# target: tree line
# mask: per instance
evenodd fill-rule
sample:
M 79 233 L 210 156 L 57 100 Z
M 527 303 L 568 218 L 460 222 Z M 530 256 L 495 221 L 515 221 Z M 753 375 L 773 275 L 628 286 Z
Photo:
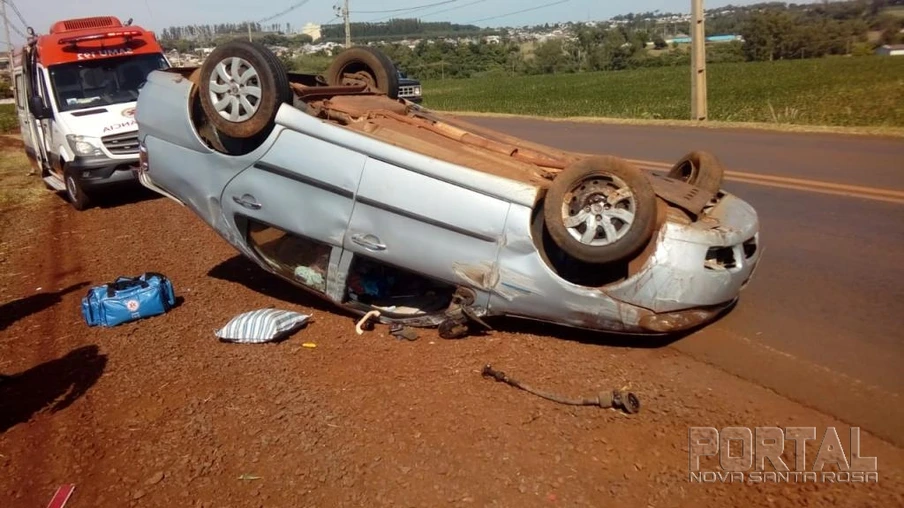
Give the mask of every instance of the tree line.
M 260 23 L 252 22 L 245 22 L 241 23 L 232 23 L 197 25 L 171 26 L 164 29 L 160 34 L 160 39 L 168 41 L 183 39 L 203 39 L 212 40 L 219 36 L 243 33 L 248 33 L 250 24 L 250 31 L 254 33 L 266 32 L 281 33 L 289 33 L 291 30 L 291 23 L 282 24 L 278 23 L 269 24 L 265 26 Z
M 686 22 L 663 21 L 665 15 L 655 12 L 621 15 L 617 24 L 570 23 L 567 28 L 568 37 L 548 37 L 542 42 L 521 42 L 503 35 L 498 42 L 488 42 L 483 36 L 505 33 L 446 22 L 423 22 L 417 19 L 396 19 L 383 23 L 353 23 L 351 29 L 354 44 L 376 44 L 407 72 L 422 79 L 470 77 L 489 73 L 528 74 L 619 70 L 643 67 L 686 65 L 690 63 L 689 44 L 667 43 L 673 36 L 690 33 Z M 707 45 L 707 61 L 711 63 L 811 58 L 833 55 L 864 55 L 873 53 L 876 46 L 904 42 L 904 17 L 888 10 L 893 7 L 904 9 L 904 0 L 850 0 L 812 4 L 769 2 L 740 7 L 730 6 L 707 11 L 706 35 L 739 34 L 743 41 Z M 267 44 L 296 48 L 310 41 L 310 37 L 267 32 L 254 38 Z M 324 53 L 285 59 L 294 70 L 315 71 L 329 62 L 330 54 Z M 249 27 L 245 24 L 223 24 L 200 29 L 202 34 L 213 34 L 212 40 L 241 36 Z M 177 37 L 181 32 L 198 33 L 199 27 L 164 30 L 164 47 L 196 44 Z M 344 41 L 344 25 L 322 26 L 323 40 Z M 417 38 L 421 41 L 413 47 L 391 43 L 404 38 Z M 549 33 L 549 24 L 528 29 L 536 33 Z M 461 38 L 462 42 L 455 44 L 444 42 L 443 37 Z M 251 25 L 253 33 L 263 27 Z
M 425 22 L 415 18 L 395 18 L 384 22 L 356 22 L 350 23 L 350 31 L 356 41 L 363 39 L 385 38 L 390 37 L 399 39 L 407 37 L 444 36 L 452 36 L 464 33 L 471 34 L 482 34 L 497 33 L 493 30 L 486 30 L 474 25 L 465 25 L 448 22 Z M 324 41 L 344 42 L 345 34 L 344 24 L 330 24 L 321 27 L 321 34 Z
M 689 44 L 667 44 L 666 38 L 690 31 L 688 26 L 651 23 L 654 12 L 619 17 L 626 22 L 615 25 L 571 24 L 571 38 L 550 38 L 528 49 L 517 42 L 505 41 L 501 44 L 476 43 L 453 45 L 438 41 L 430 43 L 423 41 L 413 49 L 404 46 L 386 45 L 381 48 L 409 72 L 425 79 L 472 76 L 490 73 L 529 74 L 617 70 L 645 67 L 690 65 Z M 711 63 L 813 58 L 835 55 L 871 55 L 878 45 L 904 43 L 904 17 L 887 11 L 889 7 L 904 6 L 904 0 L 855 0 L 818 4 L 791 4 L 772 2 L 740 7 L 728 6 L 707 14 L 706 35 L 740 35 L 743 41 L 707 45 L 707 61 Z

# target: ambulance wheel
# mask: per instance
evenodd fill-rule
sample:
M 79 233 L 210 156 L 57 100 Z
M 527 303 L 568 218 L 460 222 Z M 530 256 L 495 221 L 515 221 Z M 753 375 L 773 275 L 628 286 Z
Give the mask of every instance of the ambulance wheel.
M 90 205 L 90 199 L 80 182 L 72 172 L 68 172 L 65 177 L 66 195 L 71 205 L 77 210 L 81 211 L 87 209 Z

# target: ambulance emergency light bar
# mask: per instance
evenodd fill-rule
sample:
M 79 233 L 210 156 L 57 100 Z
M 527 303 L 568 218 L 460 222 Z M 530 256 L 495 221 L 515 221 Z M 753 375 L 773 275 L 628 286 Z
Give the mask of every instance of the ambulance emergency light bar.
M 135 36 L 140 36 L 144 33 L 140 30 L 122 30 L 96 34 L 90 34 L 63 38 L 58 41 L 58 44 L 62 45 L 67 44 L 75 44 L 79 42 L 112 38 L 123 37 L 128 39 Z

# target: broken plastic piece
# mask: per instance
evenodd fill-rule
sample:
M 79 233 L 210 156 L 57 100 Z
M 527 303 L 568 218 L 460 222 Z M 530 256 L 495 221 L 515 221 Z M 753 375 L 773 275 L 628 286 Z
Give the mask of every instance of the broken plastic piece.
M 370 319 L 372 317 L 379 317 L 381 312 L 374 310 L 367 313 L 360 319 L 356 325 L 356 334 L 361 335 L 365 332 L 362 328 Z

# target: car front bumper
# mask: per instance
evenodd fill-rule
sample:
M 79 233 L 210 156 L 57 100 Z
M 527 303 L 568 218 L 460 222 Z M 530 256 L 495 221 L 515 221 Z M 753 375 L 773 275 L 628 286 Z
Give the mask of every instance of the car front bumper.
M 98 187 L 113 184 L 137 181 L 138 155 L 133 158 L 113 159 L 101 156 L 95 157 L 77 157 L 73 160 L 66 163 L 64 168 L 67 173 L 71 173 L 76 176 L 83 187 L 88 188 Z
M 717 205 L 698 221 L 691 223 L 669 221 L 660 230 L 655 251 L 638 273 L 621 283 L 605 289 L 606 293 L 624 303 L 646 309 L 657 315 L 692 321 L 697 314 L 718 313 L 719 308 L 729 306 L 746 286 L 758 265 L 762 252 L 757 214 L 751 206 L 733 195 L 726 194 Z M 651 318 L 647 322 L 667 322 L 670 318 Z

